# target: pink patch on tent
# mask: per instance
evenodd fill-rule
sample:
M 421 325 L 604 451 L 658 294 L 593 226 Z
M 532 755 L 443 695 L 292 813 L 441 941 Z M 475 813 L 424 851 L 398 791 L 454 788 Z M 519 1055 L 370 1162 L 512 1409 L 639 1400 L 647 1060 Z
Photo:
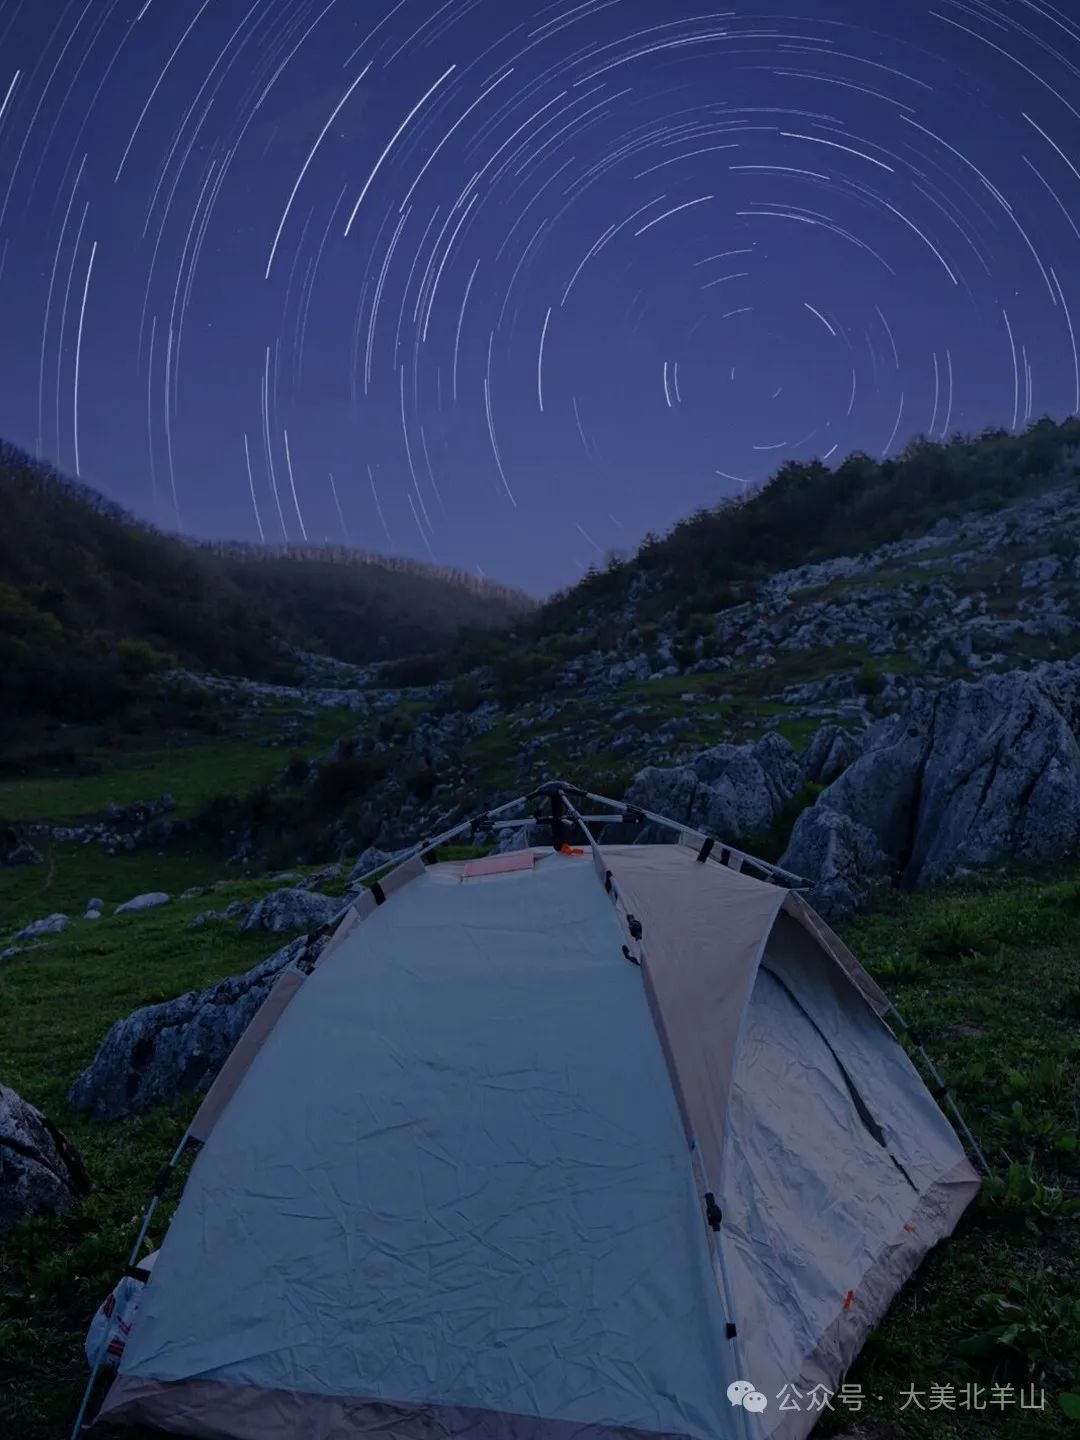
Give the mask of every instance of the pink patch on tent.
M 474 859 L 467 862 L 462 873 L 463 879 L 533 869 L 535 858 L 531 851 L 520 851 Z

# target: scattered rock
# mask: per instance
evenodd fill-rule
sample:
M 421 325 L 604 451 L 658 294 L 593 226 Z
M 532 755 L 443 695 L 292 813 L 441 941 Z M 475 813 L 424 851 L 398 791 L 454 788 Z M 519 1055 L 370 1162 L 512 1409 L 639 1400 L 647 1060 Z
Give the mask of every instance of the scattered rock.
M 342 865 L 335 863 L 324 868 L 316 874 L 309 877 L 300 884 L 299 888 L 311 891 L 317 891 L 341 879 L 344 869 Z
M 1027 562 L 1022 569 L 1020 583 L 1024 589 L 1044 586 L 1058 575 L 1062 568 L 1062 562 L 1060 558 L 1054 555 L 1044 555 Z
M 289 964 L 312 964 L 327 937 L 300 936 L 242 975 L 223 980 L 201 992 L 192 991 L 164 1003 L 139 1009 L 110 1027 L 93 1061 L 74 1081 L 68 1093 L 69 1104 L 97 1120 L 110 1120 L 142 1111 L 207 1088 L 268 993 L 277 974 Z
M 102 911 L 105 907 L 105 902 L 102 898 L 92 897 L 86 903 L 86 907 L 87 911 L 93 910 Z
M 84 920 L 98 920 L 102 918 L 102 912 L 98 910 L 88 910 L 83 917 Z
M 32 1215 L 66 1208 L 76 1198 L 89 1192 L 90 1186 L 85 1168 L 75 1148 L 40 1112 L 7 1086 L 0 1084 L 0 1234 Z
M 393 864 L 400 852 L 390 852 L 375 846 L 369 846 L 358 858 L 349 875 L 349 881 L 355 881 L 370 873 L 384 868 Z
M 516 828 L 507 828 L 502 831 L 494 853 L 499 854 L 511 853 L 528 848 L 531 844 L 529 824 Z
M 193 886 L 182 892 L 179 897 L 180 900 L 188 900 L 200 897 L 206 893 L 206 887 L 200 886 Z
M 114 913 L 123 913 L 148 909 L 158 907 L 169 902 L 171 897 L 165 892 L 147 892 L 117 906 Z
M 23 947 L 13 945 L 6 948 L 0 952 L 0 964 L 5 963 L 15 958 L 23 952 Z
M 55 913 L 31 923 L 23 928 L 12 937 L 16 941 L 22 939 L 35 939 L 44 936 L 58 934 L 65 930 L 71 922 L 67 915 L 60 913 Z
M 315 928 L 328 923 L 342 906 L 342 901 L 302 889 L 281 889 L 272 892 L 256 903 L 242 926 L 243 931 L 265 930 L 275 933 L 286 933 Z
M 15 826 L 0 826 L 0 867 L 15 867 L 43 863 L 43 857 L 37 849 Z
M 209 910 L 202 912 L 191 921 L 189 928 L 198 928 L 207 924 L 220 923 L 227 923 L 234 920 L 246 918 L 252 907 L 249 903 L 242 901 L 234 901 L 222 911 Z

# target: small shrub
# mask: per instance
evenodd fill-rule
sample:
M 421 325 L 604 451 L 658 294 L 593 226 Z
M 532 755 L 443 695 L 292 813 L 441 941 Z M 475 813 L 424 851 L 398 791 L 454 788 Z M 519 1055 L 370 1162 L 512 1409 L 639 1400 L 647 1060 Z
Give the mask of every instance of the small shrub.
M 300 785 L 306 782 L 309 776 L 311 765 L 307 758 L 301 755 L 293 755 L 290 759 L 286 768 L 285 777 L 288 784 L 294 786 Z
M 884 691 L 886 683 L 884 675 L 871 665 L 867 664 L 861 667 L 856 676 L 855 682 L 858 693 L 869 697 L 878 696 Z
M 925 979 L 928 973 L 928 966 L 925 958 L 915 953 L 908 952 L 879 963 L 875 968 L 875 975 L 880 979 L 895 982 L 904 982 Z
M 1042 1277 L 1014 1281 L 1002 1291 L 978 1296 L 973 1314 L 977 1329 L 958 1344 L 958 1353 L 975 1360 L 986 1360 L 997 1370 L 1039 1379 L 1051 1368 L 1069 1369 L 1080 1357 L 1080 1298 L 1056 1294 Z
M 927 959 L 954 959 L 958 957 L 971 957 L 990 953 L 991 945 L 972 917 L 964 913 L 953 912 L 931 922 L 924 931 L 919 944 L 920 953 Z
M 311 787 L 312 800 L 320 809 L 338 807 L 367 793 L 374 783 L 377 774 L 375 766 L 367 756 L 353 755 L 328 761 L 318 766 Z
M 695 612 L 688 616 L 683 626 L 685 636 L 691 640 L 712 635 L 715 630 L 716 623 L 713 615 L 699 612 Z
M 982 1196 L 983 1204 L 992 1212 L 1004 1219 L 1019 1223 L 1025 1228 L 1037 1231 L 1041 1222 L 1072 1219 L 1080 1214 L 1080 1199 L 1066 1199 L 1060 1188 L 1046 1184 L 1035 1173 L 1030 1163 L 1024 1164 L 1014 1161 L 1009 1166 L 1004 1175 L 990 1176 L 985 1183 Z

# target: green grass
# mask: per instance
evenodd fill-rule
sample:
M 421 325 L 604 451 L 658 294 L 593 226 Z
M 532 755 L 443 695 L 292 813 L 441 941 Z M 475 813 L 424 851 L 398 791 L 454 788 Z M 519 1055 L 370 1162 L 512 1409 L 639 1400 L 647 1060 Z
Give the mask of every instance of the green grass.
M 0 814 L 17 821 L 61 823 L 99 815 L 111 804 L 125 805 L 154 799 L 169 792 L 177 802 L 176 817 L 191 817 L 214 796 L 224 793 L 243 793 L 276 778 L 292 753 L 313 757 L 325 751 L 339 735 L 357 727 L 357 717 L 346 710 L 328 710 L 303 723 L 312 738 L 303 742 L 284 739 L 277 748 L 261 748 L 248 737 L 209 740 L 173 746 L 141 749 L 108 758 L 108 767 L 100 773 L 75 776 L 46 776 L 0 782 Z M 275 736 L 273 711 L 259 715 L 257 732 L 262 739 Z
M 1080 871 L 1049 877 L 973 882 L 929 894 L 891 899 L 881 911 L 841 926 L 845 937 L 925 1039 L 998 1173 L 1016 1161 L 1024 1168 L 1009 1204 L 977 1203 L 951 1240 L 934 1252 L 902 1293 L 847 1377 L 867 1398 L 861 1415 L 825 1414 L 822 1435 L 863 1422 L 875 1440 L 1040 1440 L 1068 1433 L 1057 1396 L 1080 1387 L 1080 1339 L 1059 1322 L 1065 1303 L 1080 1297 L 1078 1221 L 1054 1215 L 1053 1191 L 1025 1192 L 1026 1169 L 1068 1198 L 1080 1195 L 1080 1170 L 1068 1138 L 1080 1132 Z M 46 1111 L 83 1153 L 94 1183 L 94 1193 L 66 1214 L 34 1220 L 5 1237 L 0 1253 L 0 1407 L 5 1433 L 27 1440 L 61 1440 L 70 1425 L 86 1375 L 82 1344 L 90 1316 L 119 1275 L 158 1166 L 171 1152 L 197 1101 L 189 1100 L 139 1118 L 99 1126 L 68 1110 L 64 1097 L 72 1076 L 90 1060 L 108 1024 L 131 1010 L 239 971 L 271 952 L 277 938 L 242 936 L 235 927 L 186 928 L 198 910 L 263 893 L 272 881 L 239 877 L 220 893 L 138 914 L 76 924 L 45 947 L 0 969 L 0 1044 L 4 1080 Z M 7 917 L 76 907 L 90 892 L 120 899 L 152 885 L 176 892 L 222 871 L 208 856 L 123 856 L 108 860 L 81 849 L 56 853 L 48 887 L 41 872 L 0 872 L 0 902 Z M 1007 1354 L 982 1358 L 965 1354 L 965 1342 L 990 1330 L 994 1307 L 980 1297 L 1026 1286 L 1016 1303 L 1047 1392 L 1047 1411 L 899 1410 L 908 1386 L 990 1384 Z M 1007 1371 L 1014 1384 L 1027 1376 L 1021 1364 Z M 160 1245 L 163 1224 L 154 1223 L 149 1244 Z
M 191 885 L 209 885 L 223 870 L 220 860 L 201 854 L 161 857 L 141 853 L 107 858 L 89 847 L 63 848 L 34 871 L 0 871 L 0 908 L 5 932 L 52 909 L 79 917 L 90 894 L 110 901 L 102 920 L 91 922 L 75 918 L 67 931 L 0 967 L 0 1078 L 42 1109 L 66 1132 L 83 1155 L 94 1185 L 93 1193 L 70 1213 L 34 1222 L 3 1238 L 0 1263 L 0 1433 L 34 1440 L 67 1435 L 86 1376 L 79 1334 L 123 1268 L 134 1236 L 133 1217 L 141 1214 L 161 1163 L 171 1152 L 198 1102 L 192 1098 L 151 1114 L 102 1127 L 67 1109 L 65 1095 L 71 1080 L 91 1060 L 110 1023 L 140 1006 L 157 1003 L 257 964 L 288 937 L 242 934 L 236 925 L 187 928 L 199 911 L 255 898 L 274 887 L 269 877 L 228 880 L 221 890 L 140 913 L 112 915 L 112 904 L 147 889 L 162 888 L 176 896 Z M 163 1230 L 158 1223 L 151 1231 L 150 1248 L 159 1246 Z
M 1018 877 L 1005 883 L 986 880 L 892 902 L 884 913 L 863 916 L 843 927 L 844 937 L 887 991 L 909 1024 L 918 1028 L 998 1175 L 1013 1161 L 1071 1200 L 1080 1196 L 1076 1141 L 1080 1126 L 1080 881 L 1075 872 L 1057 880 Z M 985 1197 L 967 1213 L 952 1240 L 934 1251 L 894 1304 L 847 1378 L 886 1400 L 867 1404 L 860 1418 L 890 1421 L 905 1440 L 938 1440 L 971 1436 L 1034 1440 L 1073 1432 L 1059 1407 L 1059 1394 L 1080 1389 L 1080 1311 L 1063 1332 L 1053 1324 L 1053 1307 L 1080 1303 L 1080 1218 L 1044 1218 L 1038 1205 L 1022 1198 L 1015 1209 L 992 1204 Z M 1017 1386 L 1032 1381 L 1046 1390 L 1046 1413 L 999 1407 L 979 1411 L 898 1409 L 909 1385 L 923 1391 L 925 1406 L 931 1385 L 992 1384 L 996 1381 Z M 1034 1357 L 1030 1366 L 1004 1346 L 982 1358 L 965 1355 L 966 1341 L 991 1333 L 994 1307 L 979 1300 L 1014 1286 L 1025 1292 L 1017 1302 Z

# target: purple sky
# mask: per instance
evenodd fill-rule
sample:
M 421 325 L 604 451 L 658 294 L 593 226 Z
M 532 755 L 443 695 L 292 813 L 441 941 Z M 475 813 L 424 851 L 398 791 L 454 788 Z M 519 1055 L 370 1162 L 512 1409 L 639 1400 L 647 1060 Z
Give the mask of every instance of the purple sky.
M 1080 320 L 1080 20 L 1041 0 L 737 1 L 713 12 L 675 0 L 399 0 L 0 0 L 0 433 L 167 528 L 202 536 L 331 541 L 434 559 L 543 593 L 573 580 L 590 561 L 772 472 L 786 460 L 896 453 L 912 435 L 1015 425 L 1080 409 L 1073 320 Z

